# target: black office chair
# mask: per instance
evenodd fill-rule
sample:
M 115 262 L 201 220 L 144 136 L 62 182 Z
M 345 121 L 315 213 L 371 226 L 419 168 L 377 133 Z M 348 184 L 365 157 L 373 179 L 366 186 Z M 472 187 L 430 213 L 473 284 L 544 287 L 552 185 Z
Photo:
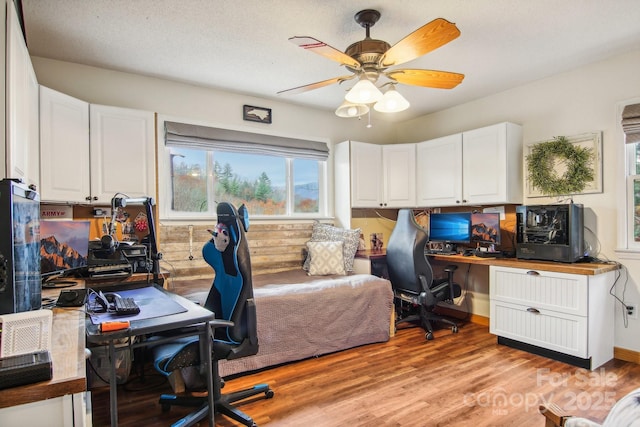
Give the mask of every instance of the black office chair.
M 221 390 L 225 383 L 218 375 L 218 360 L 239 358 L 256 354 L 258 349 L 256 313 L 253 295 L 250 255 L 245 235 L 248 225 L 248 216 L 244 205 L 237 211 L 234 206 L 228 203 L 219 203 L 217 209 L 218 222 L 212 239 L 203 246 L 203 257 L 215 271 L 214 281 L 204 306 L 216 314 L 216 318 L 228 321 L 227 326 L 217 327 L 214 332 L 212 363 L 214 383 L 214 399 L 216 412 L 227 416 L 247 426 L 256 426 L 253 419 L 236 408 L 232 404 L 249 397 L 264 393 L 266 398 L 272 398 L 274 393 L 267 384 L 259 384 L 249 389 L 223 395 Z M 198 338 L 189 337 L 156 346 L 153 350 L 156 369 L 167 376 L 175 370 L 199 364 L 199 347 Z M 199 406 L 199 410 L 174 424 L 181 426 L 192 425 L 207 415 L 208 410 L 206 397 L 163 395 L 159 399 L 164 411 L 169 409 L 171 405 Z
M 451 302 L 461 295 L 461 287 L 454 282 L 454 272 L 458 266 L 451 265 L 445 266 L 446 278 L 435 278 L 432 268 L 424 252 L 428 239 L 427 233 L 416 223 L 412 209 L 401 209 L 398 213 L 397 222 L 392 232 L 387 246 L 386 257 L 389 276 L 394 293 L 394 300 L 396 312 L 396 325 L 405 322 L 420 322 L 421 327 L 426 331 L 425 337 L 428 341 L 433 339 L 433 333 L 432 320 L 450 325 L 453 333 L 458 333 L 458 323 L 434 313 L 434 309 L 439 302 Z

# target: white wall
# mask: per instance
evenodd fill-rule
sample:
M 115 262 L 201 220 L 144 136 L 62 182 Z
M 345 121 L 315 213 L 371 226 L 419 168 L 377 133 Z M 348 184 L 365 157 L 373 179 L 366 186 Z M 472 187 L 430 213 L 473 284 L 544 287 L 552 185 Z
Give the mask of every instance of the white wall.
M 404 142 L 417 142 L 504 121 L 509 121 L 523 125 L 523 139 L 525 143 L 547 140 L 559 135 L 569 136 L 596 131 L 603 131 L 603 193 L 575 196 L 574 201 L 592 209 L 597 217 L 597 233 L 601 246 L 600 257 L 622 262 L 628 270 L 629 278 L 625 295 L 627 302 L 640 302 L 640 263 L 637 259 L 619 258 L 615 251 L 617 245 L 618 210 L 624 208 L 624 189 L 622 185 L 624 170 L 620 162 L 623 144 L 618 129 L 620 119 L 615 110 L 619 102 L 640 96 L 640 50 L 564 73 L 557 75 L 413 120 L 402 123 L 398 126 L 398 140 Z M 615 346 L 640 352 L 640 320 L 629 319 L 628 328 L 624 324 L 619 304 L 616 304 Z M 554 203 L 554 198 L 530 198 L 523 200 L 525 204 Z M 623 293 L 624 273 L 617 286 L 619 296 Z
M 365 121 L 337 117 L 332 111 L 326 111 L 274 100 L 233 93 L 155 78 L 37 57 L 31 57 L 40 84 L 89 102 L 151 111 L 168 116 L 185 118 L 214 125 L 225 124 L 234 128 L 242 127 L 251 132 L 262 132 L 282 136 L 322 140 L 334 143 L 351 138 L 376 143 L 389 143 L 395 141 L 395 126 L 390 122 L 376 121 L 373 128 L 367 130 Z M 242 108 L 244 104 L 272 108 L 273 124 L 242 121 Z

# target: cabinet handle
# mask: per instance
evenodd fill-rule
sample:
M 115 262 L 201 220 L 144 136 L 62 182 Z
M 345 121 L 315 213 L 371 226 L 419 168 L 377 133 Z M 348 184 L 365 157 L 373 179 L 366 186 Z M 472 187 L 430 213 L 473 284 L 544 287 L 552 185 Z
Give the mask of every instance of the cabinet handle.
M 95 201 L 99 200 L 98 199 L 98 196 L 94 196 L 93 199 Z
M 532 313 L 536 314 L 540 314 L 540 311 L 539 310 L 535 308 L 530 307 L 526 309 L 526 311 Z
M 86 196 L 85 199 L 87 201 L 91 201 L 91 196 Z
M 540 274 L 540 273 L 536 271 L 531 270 L 526 272 L 527 275 L 535 276 L 539 276 Z

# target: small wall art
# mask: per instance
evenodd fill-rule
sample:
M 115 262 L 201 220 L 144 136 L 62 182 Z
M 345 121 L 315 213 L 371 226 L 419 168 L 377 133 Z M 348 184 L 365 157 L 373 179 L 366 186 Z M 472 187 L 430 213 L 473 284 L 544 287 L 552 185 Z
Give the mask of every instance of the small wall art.
M 247 105 L 243 105 L 243 119 L 247 121 L 251 121 L 263 123 L 272 123 L 272 110 L 268 108 L 259 107 Z

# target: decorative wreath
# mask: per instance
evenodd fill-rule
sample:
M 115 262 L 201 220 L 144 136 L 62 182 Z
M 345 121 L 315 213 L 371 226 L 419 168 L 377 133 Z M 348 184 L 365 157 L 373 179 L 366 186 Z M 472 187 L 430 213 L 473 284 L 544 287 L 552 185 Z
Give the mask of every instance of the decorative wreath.
M 552 140 L 536 144 L 530 154 L 526 156 L 528 177 L 532 185 L 537 188 L 544 194 L 550 196 L 577 194 L 583 190 L 587 183 L 595 180 L 592 163 L 595 156 L 591 148 L 581 147 L 571 143 L 565 136 L 558 136 Z M 566 170 L 560 177 L 555 169 L 557 161 L 563 162 L 566 166 Z

